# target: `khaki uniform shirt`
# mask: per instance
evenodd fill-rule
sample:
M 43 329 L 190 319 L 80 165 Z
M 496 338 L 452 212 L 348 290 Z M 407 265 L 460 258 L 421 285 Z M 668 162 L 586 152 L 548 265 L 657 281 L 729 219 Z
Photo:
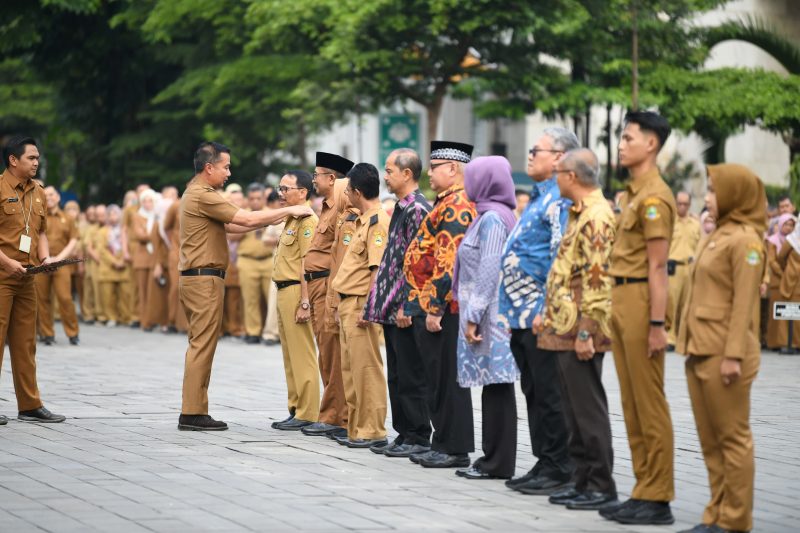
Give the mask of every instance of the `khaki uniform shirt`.
M 304 263 L 306 272 L 314 272 L 330 270 L 332 261 L 331 257 L 331 253 L 334 243 L 338 213 L 332 198 L 323 202 L 318 224 Z
M 124 207 L 122 213 L 122 225 L 125 229 L 127 235 L 128 245 L 128 251 L 131 257 L 133 257 L 138 247 L 138 242 L 135 236 L 133 224 L 136 216 L 138 216 L 138 205 L 129 205 Z
M 683 263 L 689 263 L 693 259 L 701 236 L 699 220 L 687 215 L 686 217 L 676 217 L 675 221 L 675 225 L 669 252 L 669 259 Z
M 58 207 L 53 214 L 47 213 L 47 229 L 46 233 L 49 245 L 49 251 L 51 256 L 55 256 L 62 252 L 73 238 L 77 239 L 79 235 L 77 227 L 73 218 L 62 211 Z
M 254 231 L 246 233 L 239 242 L 237 256 L 253 259 L 264 259 L 270 257 L 273 251 L 262 242 L 263 234 L 265 230 L 260 228 Z
M 229 255 L 224 224 L 231 222 L 239 208 L 227 201 L 212 187 L 202 180 L 192 179 L 180 200 L 180 251 L 179 270 L 199 268 L 213 268 L 225 270 L 229 262 Z
M 762 239 L 754 228 L 729 222 L 710 235 L 704 248 L 700 250 L 691 274 L 691 288 L 678 329 L 677 349 L 680 353 L 702 356 L 721 356 L 738 359 L 757 357 L 760 352 L 759 334 L 757 330 L 756 311 L 759 300 L 759 290 L 765 267 L 765 253 Z
M 287 220 L 275 254 L 273 276 L 273 281 L 300 281 L 302 275 L 301 266 L 301 261 L 306 255 L 310 248 L 318 218 L 313 215 L 301 219 L 292 217 Z
M 612 250 L 609 274 L 615 277 L 642 278 L 648 277 L 647 241 L 661 238 L 671 240 L 677 211 L 673 194 L 659 174 L 657 169 L 630 181 L 620 200 L 622 209 L 617 228 L 615 240 Z
M 360 216 L 356 222 L 356 229 L 351 242 L 335 277 L 332 282 L 332 289 L 341 294 L 360 296 L 367 295 L 370 288 L 371 270 L 379 266 L 386 248 L 389 223 L 389 218 L 384 209 L 380 205 L 369 210 Z
M 114 267 L 114 262 L 122 259 L 123 255 L 121 248 L 117 253 L 112 252 L 109 242 L 109 236 L 111 229 L 108 225 L 98 229 L 95 233 L 95 248 L 100 258 L 100 263 L 97 272 L 98 280 L 105 282 L 122 282 L 126 281 L 130 278 L 129 265 L 123 260 L 124 268 L 118 269 Z
M 31 179 L 26 183 L 19 180 L 6 170 L 0 177 L 0 203 L 2 208 L 0 212 L 0 249 L 8 257 L 19 262 L 24 266 L 41 264 L 38 254 L 38 245 L 40 232 L 47 230 L 46 204 L 43 188 Z M 21 239 L 22 235 L 27 235 L 31 239 L 29 251 L 25 252 L 20 250 Z M 26 219 L 28 223 L 28 230 L 26 234 Z M 2 277 L 8 276 L 3 272 Z
M 357 209 L 351 207 L 340 213 L 337 218 L 334 243 L 331 255 L 331 267 L 330 280 L 335 279 L 343 260 L 345 254 L 348 249 L 356 230 L 356 225 L 359 217 L 359 213 Z M 340 299 L 338 294 L 332 287 L 332 282 L 329 282 L 326 303 L 329 309 L 333 310 L 338 306 Z M 332 312 L 327 315 L 331 320 L 331 324 L 335 325 L 334 313 Z

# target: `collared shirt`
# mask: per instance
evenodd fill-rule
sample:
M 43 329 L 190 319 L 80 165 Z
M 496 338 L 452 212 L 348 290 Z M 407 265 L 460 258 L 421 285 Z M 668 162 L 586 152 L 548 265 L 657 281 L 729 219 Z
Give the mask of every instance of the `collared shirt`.
M 546 289 L 546 303 L 544 315 L 545 332 L 538 337 L 539 348 L 560 351 L 573 350 L 578 330 L 585 330 L 594 336 L 595 350 L 599 352 L 610 349 L 611 289 L 613 284 L 608 272 L 616 225 L 615 216 L 599 188 L 583 198 L 580 208 L 574 207 L 569 210 L 569 221 L 548 277 Z
M 678 261 L 688 263 L 693 259 L 701 236 L 700 223 L 696 218 L 688 215 L 684 217 L 676 217 L 672 240 L 670 245 L 669 256 L 670 260 Z
M 530 202 L 512 231 L 506 244 L 501 265 L 501 282 L 499 288 L 499 310 L 501 318 L 510 329 L 527 329 L 532 327 L 535 316 L 541 313 L 544 305 L 547 278 L 552 262 L 556 255 L 568 217 L 569 201 L 561 198 L 556 177 L 535 184 L 532 189 Z
M 406 251 L 416 235 L 423 220 L 432 207 L 418 189 L 396 202 L 389 226 L 389 231 L 387 247 L 377 273 L 376 282 L 369 294 L 364 315 L 366 320 L 386 324 L 396 324 L 396 312 L 408 298 L 409 287 L 403 274 L 403 264 Z
M 441 316 L 448 310 L 452 313 L 458 313 L 458 305 L 452 294 L 452 279 L 455 265 L 457 249 L 468 227 L 477 214 L 474 205 L 466 195 L 463 184 L 457 184 L 439 194 L 433 208 L 422 223 L 416 237 L 409 246 L 404 259 L 404 273 L 409 286 L 408 300 L 404 307 L 405 314 L 420 316 L 426 314 Z
M 237 256 L 253 259 L 265 259 L 271 256 L 274 251 L 263 243 L 263 237 L 264 229 L 260 228 L 244 234 L 237 247 Z
M 610 274 L 616 277 L 646 278 L 648 274 L 647 240 L 659 239 L 671 240 L 677 211 L 673 194 L 660 175 L 658 169 L 653 169 L 629 182 L 620 200 L 622 210 L 617 227 L 616 238 L 612 251 Z
M 310 247 L 316 225 L 318 221 L 316 214 L 308 217 L 300 218 L 291 217 L 287 219 L 274 258 L 273 281 L 300 281 L 302 274 L 301 262 L 305 257 Z
M 47 229 L 46 234 L 48 241 L 50 255 L 55 256 L 62 252 L 73 238 L 77 239 L 79 235 L 77 227 L 73 218 L 65 213 L 61 209 L 56 208 L 55 212 L 51 214 L 48 210 L 47 217 Z
M 341 294 L 363 296 L 368 294 L 370 287 L 371 270 L 379 266 L 386 248 L 389 218 L 382 206 L 378 205 L 362 214 L 356 222 L 356 230 L 341 263 L 335 278 L 331 282 L 333 290 Z
M 212 187 L 202 180 L 192 179 L 180 201 L 180 251 L 179 270 L 198 268 L 213 268 L 225 270 L 229 263 L 229 253 L 224 224 L 231 222 L 239 208 L 227 201 Z M 128 233 L 129 242 L 135 241 L 134 236 Z
M 47 230 L 47 223 L 45 197 L 42 187 L 32 180 L 22 181 L 6 170 L 0 177 L 0 244 L 0 249 L 8 257 L 19 262 L 23 265 L 40 265 L 40 260 L 38 251 L 39 233 Z M 27 235 L 31 239 L 29 252 L 20 251 L 21 235 Z M 26 219 L 28 223 L 28 232 L 26 233 Z
M 331 266 L 331 253 L 334 243 L 335 233 L 338 213 L 332 196 L 323 202 L 317 226 L 307 254 L 305 260 L 304 264 L 306 272 L 315 272 L 319 271 L 330 270 Z

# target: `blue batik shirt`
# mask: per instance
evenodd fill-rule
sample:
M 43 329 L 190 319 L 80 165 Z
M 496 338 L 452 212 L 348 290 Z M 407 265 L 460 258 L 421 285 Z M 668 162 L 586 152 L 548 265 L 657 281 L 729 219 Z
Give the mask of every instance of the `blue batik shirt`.
M 500 320 L 510 329 L 526 329 L 532 327 L 535 316 L 542 313 L 545 300 L 545 289 L 548 274 L 559 247 L 563 232 L 566 228 L 571 201 L 561 198 L 556 178 L 553 177 L 545 181 L 535 183 L 532 189 L 530 202 L 512 231 L 506 243 L 501 264 L 501 281 L 499 287 L 499 310 Z

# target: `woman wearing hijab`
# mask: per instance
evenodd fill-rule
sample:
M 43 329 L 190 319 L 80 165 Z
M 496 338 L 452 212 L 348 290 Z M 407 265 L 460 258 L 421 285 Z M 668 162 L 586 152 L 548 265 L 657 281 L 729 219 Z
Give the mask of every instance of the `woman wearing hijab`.
M 136 283 L 135 289 L 138 296 L 138 314 L 142 329 L 150 332 L 153 327 L 149 321 L 148 305 L 149 303 L 148 290 L 153 267 L 155 262 L 154 247 L 151 241 L 151 235 L 157 224 L 155 208 L 155 204 L 159 194 L 148 188 L 140 194 L 139 201 L 139 208 L 133 219 L 133 238 L 137 244 L 134 251 L 132 261 Z
M 469 469 L 456 471 L 457 475 L 470 479 L 511 478 L 515 469 L 516 445 L 516 408 L 514 386 L 520 375 L 510 348 L 510 333 L 498 320 L 498 299 L 497 294 L 503 248 L 508 235 L 516 223 L 514 212 L 516 201 L 510 163 L 504 157 L 490 156 L 475 159 L 466 165 L 464 185 L 468 198 L 475 203 L 478 216 L 469 227 L 458 249 L 453 290 L 459 303 L 460 334 L 458 341 L 458 382 L 462 388 L 482 386 L 482 404 L 483 420 L 482 445 L 484 456 L 476 460 Z
M 766 311 L 767 327 L 765 343 L 768 349 L 777 350 L 787 346 L 788 338 L 788 325 L 786 321 L 774 320 L 771 315 L 775 301 L 781 301 L 780 289 L 786 261 L 779 260 L 783 252 L 789 254 L 790 246 L 786 244 L 787 238 L 795 229 L 796 219 L 792 214 L 785 214 L 778 217 L 776 224 L 776 231 L 766 239 L 768 281 L 767 288 L 768 303 Z M 800 343 L 800 339 L 793 340 Z
M 121 223 L 122 211 L 118 205 L 110 205 L 107 209 L 107 225 L 100 229 L 99 242 L 103 244 L 99 251 L 100 260 L 98 274 L 103 307 L 108 317 L 107 327 L 119 324 L 127 324 L 130 320 L 130 274 L 127 263 L 124 259 L 123 250 L 122 227 Z
M 166 213 L 173 201 L 160 196 L 156 199 L 154 208 L 155 219 L 149 234 L 149 242 L 153 248 L 153 267 L 149 278 L 147 291 L 148 299 L 148 315 L 145 321 L 151 327 L 159 327 L 163 333 L 168 333 L 169 313 L 168 299 L 169 293 L 169 254 L 171 242 L 164 228 L 164 222 Z
M 800 302 L 800 225 L 795 223 L 787 237 L 782 249 L 778 257 L 778 262 L 782 267 L 783 272 L 780 281 L 778 295 L 781 301 Z M 795 321 L 792 330 L 792 347 L 787 347 L 789 338 L 782 344 L 781 353 L 794 354 L 800 345 L 800 321 Z M 788 322 L 783 328 L 788 336 Z
M 764 234 L 767 225 L 765 189 L 759 178 L 744 166 L 733 164 L 708 166 L 707 208 L 718 221 L 717 229 L 710 235 L 695 262 L 691 275 L 692 286 L 679 328 L 678 351 L 686 355 L 686 377 L 698 434 L 708 472 L 711 495 L 700 523 L 688 532 L 749 531 L 752 527 L 754 468 L 754 450 L 750 423 L 750 390 L 759 368 L 758 309 L 759 289 L 765 270 Z

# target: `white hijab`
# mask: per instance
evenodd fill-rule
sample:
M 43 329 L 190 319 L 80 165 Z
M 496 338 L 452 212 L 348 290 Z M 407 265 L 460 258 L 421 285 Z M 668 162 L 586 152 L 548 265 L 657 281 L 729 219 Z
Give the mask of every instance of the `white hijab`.
M 146 219 L 146 231 L 148 235 L 151 233 L 154 226 L 157 221 L 157 216 L 156 207 L 161 198 L 161 195 L 152 189 L 147 189 L 140 194 L 139 199 L 139 206 L 138 214 Z M 148 210 L 144 208 L 144 200 L 147 198 L 152 198 L 153 202 L 153 209 Z M 154 250 L 152 243 L 148 242 L 146 248 L 149 254 L 153 254 Z
M 788 242 L 797 253 L 800 254 L 800 224 L 796 224 L 793 232 L 786 237 L 786 242 Z M 777 229 L 780 231 L 780 228 Z

